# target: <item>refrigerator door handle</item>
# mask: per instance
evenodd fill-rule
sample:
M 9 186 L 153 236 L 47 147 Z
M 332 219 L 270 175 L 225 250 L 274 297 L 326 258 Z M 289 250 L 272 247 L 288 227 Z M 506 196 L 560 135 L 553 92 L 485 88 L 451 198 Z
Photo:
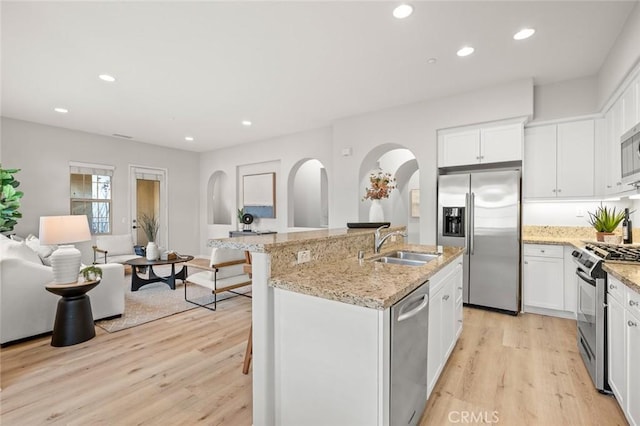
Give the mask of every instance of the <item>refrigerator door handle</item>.
M 464 218 L 466 230 L 465 231 L 465 254 L 469 255 L 470 249 L 470 239 L 469 241 L 470 236 L 469 215 L 469 204 L 470 206 L 469 197 L 469 193 L 466 193 L 465 196 L 465 218 Z
M 473 255 L 474 253 L 474 243 L 475 221 L 475 194 L 472 192 L 470 196 L 470 215 L 469 230 L 470 250 L 470 254 Z

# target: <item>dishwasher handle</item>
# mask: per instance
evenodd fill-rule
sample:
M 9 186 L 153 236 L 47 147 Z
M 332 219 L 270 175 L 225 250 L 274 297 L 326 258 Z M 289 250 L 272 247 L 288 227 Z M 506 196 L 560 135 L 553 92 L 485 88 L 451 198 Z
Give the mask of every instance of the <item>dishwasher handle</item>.
M 401 309 L 400 313 L 397 319 L 397 323 L 408 319 L 416 315 L 427 307 L 429 302 L 429 294 L 423 294 L 411 299 L 407 301 Z M 415 308 L 407 312 L 402 312 L 404 307 L 409 306 L 413 300 L 419 299 L 422 298 L 422 302 Z

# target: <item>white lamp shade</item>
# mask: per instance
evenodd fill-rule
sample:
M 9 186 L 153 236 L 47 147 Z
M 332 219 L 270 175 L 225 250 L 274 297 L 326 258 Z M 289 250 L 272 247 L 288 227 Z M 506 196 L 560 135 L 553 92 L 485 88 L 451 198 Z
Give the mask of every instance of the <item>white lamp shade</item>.
M 48 245 L 52 245 L 73 243 L 91 240 L 91 235 L 88 224 L 88 220 L 86 215 L 69 215 L 67 216 L 44 216 L 40 217 L 39 239 L 41 244 Z

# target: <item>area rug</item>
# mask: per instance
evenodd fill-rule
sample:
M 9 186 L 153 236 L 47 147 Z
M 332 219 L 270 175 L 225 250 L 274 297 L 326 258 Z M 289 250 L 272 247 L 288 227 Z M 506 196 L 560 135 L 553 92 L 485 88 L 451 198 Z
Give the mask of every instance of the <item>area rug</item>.
M 176 290 L 171 290 L 166 284 L 161 282 L 149 284 L 134 292 L 130 291 L 131 283 L 130 275 L 126 275 L 125 280 L 125 313 L 119 318 L 108 320 L 97 321 L 96 325 L 108 332 L 116 332 L 199 307 L 184 300 L 184 286 L 181 280 L 177 280 Z M 210 290 L 190 283 L 187 289 L 188 298 L 202 304 L 210 303 L 214 300 Z M 226 292 L 218 295 L 218 302 L 236 295 Z M 237 290 L 238 292 L 250 294 L 252 288 L 248 286 Z M 155 273 L 164 276 L 164 271 L 157 268 Z

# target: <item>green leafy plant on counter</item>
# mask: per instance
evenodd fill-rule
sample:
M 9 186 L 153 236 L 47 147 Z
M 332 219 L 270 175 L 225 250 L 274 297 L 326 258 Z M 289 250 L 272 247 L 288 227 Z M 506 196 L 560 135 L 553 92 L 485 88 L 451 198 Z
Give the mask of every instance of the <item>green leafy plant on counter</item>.
M 589 216 L 589 222 L 595 229 L 598 232 L 612 233 L 624 219 L 625 215 L 624 211 L 617 212 L 615 207 L 609 208 L 601 204 L 596 210 L 595 212 L 588 212 Z
M 15 189 L 20 185 L 20 182 L 15 179 L 14 175 L 21 170 L 19 169 L 4 169 L 0 168 L 0 232 L 5 232 L 12 231 L 17 223 L 17 219 L 21 218 L 22 216 L 18 209 L 20 208 L 20 199 L 24 196 L 23 192 Z
M 242 218 L 244 214 L 244 208 L 240 208 L 242 209 L 237 209 L 237 215 L 238 223 L 242 223 Z

